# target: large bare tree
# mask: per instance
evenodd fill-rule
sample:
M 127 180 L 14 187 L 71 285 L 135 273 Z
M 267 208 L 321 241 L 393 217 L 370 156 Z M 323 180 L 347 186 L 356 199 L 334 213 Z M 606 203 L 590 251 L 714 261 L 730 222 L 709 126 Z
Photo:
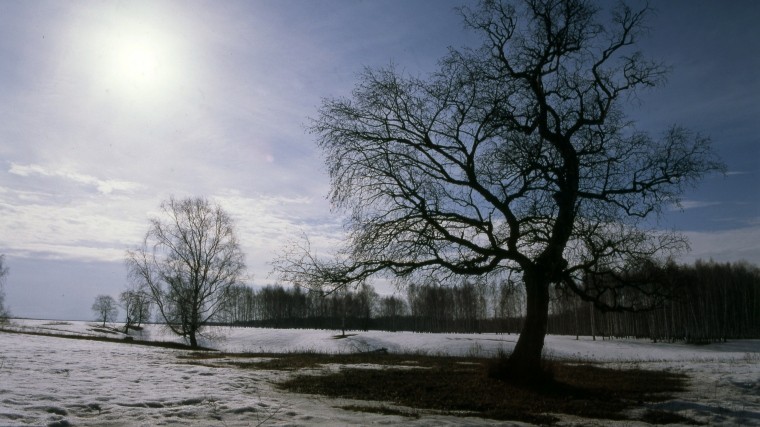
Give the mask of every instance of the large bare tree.
M 215 205 L 202 198 L 190 198 L 179 200 L 172 198 L 162 203 L 163 218 L 153 218 L 142 247 L 127 253 L 126 262 L 132 279 L 145 288 L 160 315 L 171 330 L 189 340 L 191 346 L 197 346 L 197 336 L 203 327 L 222 307 L 227 292 L 231 287 L 240 283 L 245 270 L 244 257 L 235 233 L 233 220 L 219 205 Z
M 505 1 L 483 1 L 474 9 L 460 9 L 467 26 L 482 34 L 483 44 L 479 49 L 452 50 L 440 63 L 440 69 L 425 80 L 408 76 L 391 67 L 364 71 L 350 98 L 325 99 L 310 127 L 323 151 L 331 180 L 331 198 L 335 207 L 348 213 L 347 240 L 335 257 L 317 257 L 305 243 L 293 246 L 274 264 L 282 279 L 308 287 L 342 287 L 382 273 L 407 280 L 426 280 L 420 276 L 459 280 L 457 276 L 512 273 L 521 276 L 526 291 L 525 324 L 505 371 L 538 376 L 547 325 L 550 286 L 564 287 L 599 306 L 615 309 L 636 309 L 641 302 L 616 298 L 625 269 L 641 261 L 687 249 L 686 239 L 675 233 L 657 231 L 649 221 L 707 172 L 723 170 L 707 138 L 676 126 L 654 136 L 637 129 L 624 112 L 638 91 L 662 83 L 667 67 L 649 60 L 634 48 L 649 9 L 635 11 L 622 4 L 610 13 L 601 13 L 595 2 L 580 0 L 526 0 L 514 5 Z M 603 280 L 581 280 L 590 273 L 608 276 Z M 640 286 L 640 291 L 656 294 L 656 288 Z

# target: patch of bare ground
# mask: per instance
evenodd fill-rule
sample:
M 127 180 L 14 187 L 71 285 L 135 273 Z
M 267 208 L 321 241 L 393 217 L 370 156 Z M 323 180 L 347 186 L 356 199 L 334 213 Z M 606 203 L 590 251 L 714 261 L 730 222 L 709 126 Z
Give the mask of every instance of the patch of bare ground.
M 552 362 L 549 367 L 552 379 L 536 384 L 512 384 L 489 377 L 488 370 L 494 359 L 403 355 L 363 354 L 345 355 L 287 354 L 274 357 L 259 363 L 241 363 L 235 365 L 248 369 L 274 369 L 290 371 L 327 365 L 340 364 L 342 369 L 333 369 L 317 374 L 296 374 L 277 384 L 279 388 L 292 392 L 380 402 L 412 408 L 408 411 L 384 406 L 352 406 L 345 409 L 368 412 L 397 411 L 398 415 L 411 416 L 418 410 L 430 410 L 449 415 L 472 416 L 502 420 L 520 421 L 544 425 L 556 423 L 558 413 L 593 419 L 634 420 L 655 424 L 699 424 L 694 420 L 666 411 L 632 411 L 648 402 L 658 402 L 672 399 L 673 394 L 685 390 L 687 376 L 680 374 L 639 369 L 619 370 L 592 365 Z M 381 365 L 383 369 L 363 369 L 355 365 Z M 410 365 L 427 368 L 409 370 Z

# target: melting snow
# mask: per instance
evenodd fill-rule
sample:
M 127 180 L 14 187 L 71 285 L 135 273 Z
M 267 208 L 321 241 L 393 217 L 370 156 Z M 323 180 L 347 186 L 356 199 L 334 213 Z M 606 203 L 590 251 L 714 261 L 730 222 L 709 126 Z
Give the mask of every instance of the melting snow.
M 279 391 L 271 384 L 291 374 L 279 371 L 245 370 L 222 364 L 223 359 L 194 361 L 178 358 L 189 351 L 17 334 L 0 333 L 0 425 L 79 425 L 83 426 L 186 425 L 252 426 L 259 425 L 504 425 L 496 421 L 425 414 L 419 419 L 348 411 L 337 408 L 357 401 L 300 395 Z M 547 355 L 554 358 L 602 362 L 615 366 L 670 370 L 691 376 L 690 388 L 674 400 L 657 404 L 652 407 L 680 413 L 711 424 L 736 425 L 760 425 L 760 340 L 745 340 L 705 346 L 649 342 L 642 340 L 593 340 L 589 337 L 548 336 L 546 342 Z M 228 352 L 277 352 L 310 351 L 340 353 L 386 349 L 390 352 L 461 355 L 489 355 L 512 349 L 517 336 L 490 334 L 425 334 L 370 331 L 335 340 L 335 330 L 283 330 L 252 328 L 213 328 L 205 338 L 204 345 Z M 12 328 L 51 333 L 120 337 L 88 322 L 61 322 L 17 320 Z M 177 340 L 157 325 L 149 325 L 141 333 L 141 339 Z M 566 418 L 565 423 L 589 422 Z

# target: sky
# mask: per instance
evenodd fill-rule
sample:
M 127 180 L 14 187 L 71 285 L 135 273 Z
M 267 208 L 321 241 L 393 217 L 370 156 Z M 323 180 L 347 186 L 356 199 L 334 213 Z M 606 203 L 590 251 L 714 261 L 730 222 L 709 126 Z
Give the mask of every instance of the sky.
M 250 285 L 274 284 L 270 263 L 287 242 L 305 235 L 319 248 L 328 248 L 340 241 L 342 221 L 327 201 L 329 182 L 320 152 L 304 127 L 324 97 L 348 96 L 363 68 L 394 64 L 406 73 L 425 77 L 450 47 L 477 46 L 477 35 L 465 29 L 455 8 L 464 1 L 423 0 L 286 0 L 278 1 L 67 1 L 0 1 L 0 249 L 10 270 L 5 286 L 7 305 L 15 316 L 55 319 L 90 319 L 93 299 L 99 294 L 116 295 L 127 286 L 124 252 L 139 245 L 162 201 L 170 197 L 202 196 L 217 202 L 233 216 L 246 257 Z M 681 258 L 684 263 L 699 259 L 760 262 L 760 26 L 760 1 L 654 1 L 649 34 L 640 43 L 641 50 L 673 67 L 666 85 L 632 100 L 628 112 L 641 129 L 657 134 L 677 123 L 709 137 L 728 168 L 727 175 L 711 175 L 685 194 L 681 207 L 667 207 L 657 226 L 681 231 L 691 239 L 692 251 Z

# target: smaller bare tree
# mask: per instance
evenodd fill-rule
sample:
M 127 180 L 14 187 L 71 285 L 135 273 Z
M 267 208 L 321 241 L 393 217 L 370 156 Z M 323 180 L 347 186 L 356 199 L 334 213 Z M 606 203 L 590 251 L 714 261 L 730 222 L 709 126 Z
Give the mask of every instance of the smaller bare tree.
M 117 304 L 113 297 L 106 295 L 98 295 L 95 299 L 95 301 L 92 306 L 93 312 L 97 321 L 102 321 L 104 327 L 106 326 L 106 322 L 112 322 L 116 320 L 118 313 L 118 309 Z
M 141 324 L 150 318 L 151 308 L 150 296 L 144 291 L 137 289 L 130 289 L 122 292 L 119 297 L 121 305 L 125 312 L 126 319 L 125 326 L 125 333 L 128 333 L 130 328 L 139 328 Z
M 8 273 L 8 268 L 5 262 L 5 256 L 0 253 L 0 323 L 4 323 L 10 315 L 9 311 L 5 305 L 5 296 L 3 288 L 5 282 L 5 278 Z
M 190 198 L 179 200 L 172 198 L 160 205 L 164 216 L 152 219 L 142 247 L 127 252 L 126 262 L 131 279 L 143 284 L 151 300 L 167 327 L 177 334 L 189 340 L 191 346 L 197 347 L 197 336 L 205 325 L 224 307 L 229 289 L 241 283 L 245 269 L 244 256 L 235 233 L 233 220 L 221 207 L 202 198 Z

